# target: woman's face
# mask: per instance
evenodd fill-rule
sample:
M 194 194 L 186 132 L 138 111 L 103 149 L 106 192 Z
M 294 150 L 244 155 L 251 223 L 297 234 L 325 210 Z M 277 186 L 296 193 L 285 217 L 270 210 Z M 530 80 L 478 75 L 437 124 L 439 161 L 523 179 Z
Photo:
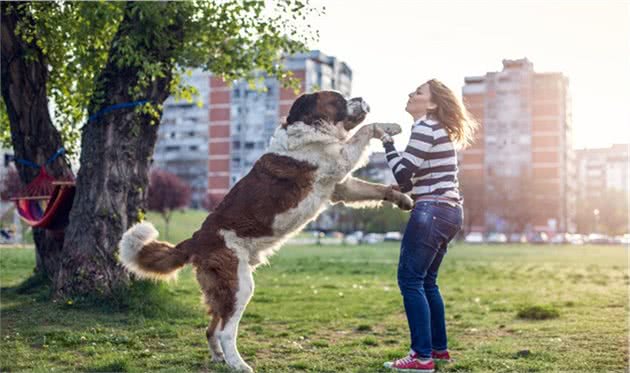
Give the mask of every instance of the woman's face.
M 428 109 L 433 109 L 437 106 L 431 101 L 431 95 L 429 85 L 425 83 L 409 94 L 409 98 L 405 109 L 414 119 L 418 119 L 426 114 Z

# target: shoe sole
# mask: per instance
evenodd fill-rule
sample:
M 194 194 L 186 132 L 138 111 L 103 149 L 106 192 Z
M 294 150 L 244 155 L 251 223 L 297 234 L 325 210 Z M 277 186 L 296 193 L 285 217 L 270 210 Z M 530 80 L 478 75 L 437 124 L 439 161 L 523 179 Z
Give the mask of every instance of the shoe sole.
M 384 364 L 384 367 L 392 370 L 397 372 L 406 373 L 434 373 L 436 369 L 405 369 L 395 368 L 391 365 L 393 364 L 389 362 Z

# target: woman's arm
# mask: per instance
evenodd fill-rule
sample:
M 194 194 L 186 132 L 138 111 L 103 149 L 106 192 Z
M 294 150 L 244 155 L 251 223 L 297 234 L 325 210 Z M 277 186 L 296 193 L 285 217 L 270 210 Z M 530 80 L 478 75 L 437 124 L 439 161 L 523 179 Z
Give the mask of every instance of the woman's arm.
M 386 153 L 386 159 L 402 192 L 406 193 L 411 191 L 413 187 L 412 178 L 422 163 L 428 156 L 429 151 L 434 144 L 433 129 L 430 125 L 421 122 L 413 127 L 410 140 L 404 152 L 400 153 L 396 150 L 391 137 L 385 136 L 381 137 Z

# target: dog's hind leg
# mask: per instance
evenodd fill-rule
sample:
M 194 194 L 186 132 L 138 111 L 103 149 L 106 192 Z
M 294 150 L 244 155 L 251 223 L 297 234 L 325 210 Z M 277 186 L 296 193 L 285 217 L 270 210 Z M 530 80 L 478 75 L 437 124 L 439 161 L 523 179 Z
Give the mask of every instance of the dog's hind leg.
M 230 316 L 233 312 L 238 285 L 238 260 L 231 250 L 225 248 L 213 250 L 213 254 L 203 259 L 199 259 L 195 262 L 196 272 L 196 276 L 201 288 L 203 294 L 204 300 L 208 307 L 211 319 L 206 330 L 206 335 L 209 349 L 213 362 L 220 362 L 225 361 L 224 353 L 219 340 L 219 331 L 225 323 L 226 317 Z
M 212 311 L 212 319 L 209 323 L 206 333 L 207 338 L 212 360 L 214 362 L 225 362 L 224 354 L 218 339 L 217 331 L 216 329 L 221 320 L 220 316 L 216 313 Z
M 254 288 L 254 283 L 251 269 L 248 262 L 244 260 L 239 260 L 238 269 L 238 290 L 236 294 L 236 300 L 234 309 L 231 315 L 223 318 L 223 324 L 221 329 L 218 333 L 219 340 L 224 352 L 226 361 L 229 366 L 234 369 L 247 372 L 253 372 L 251 367 L 247 365 L 240 355 L 237 349 L 236 342 L 239 324 L 243 313 L 253 294 Z

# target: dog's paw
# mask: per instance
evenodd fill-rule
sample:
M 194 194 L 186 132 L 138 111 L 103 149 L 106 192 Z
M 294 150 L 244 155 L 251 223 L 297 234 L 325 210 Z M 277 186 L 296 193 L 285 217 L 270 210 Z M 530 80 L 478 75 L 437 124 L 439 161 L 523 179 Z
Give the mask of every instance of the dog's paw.
M 230 361 L 226 360 L 227 363 L 230 368 L 235 371 L 247 373 L 253 373 L 254 371 L 248 364 L 243 361 L 233 362 L 231 363 Z
M 398 193 L 399 195 L 396 202 L 396 205 L 402 210 L 408 211 L 413 209 L 414 205 L 414 201 L 407 195 L 406 194 Z
M 396 135 L 402 132 L 402 129 L 400 125 L 396 123 L 374 123 L 373 126 L 375 126 L 391 136 Z
M 249 365 L 248 365 L 244 363 L 236 367 L 236 370 L 241 372 L 248 373 L 254 373 L 253 367 L 252 369 Z

